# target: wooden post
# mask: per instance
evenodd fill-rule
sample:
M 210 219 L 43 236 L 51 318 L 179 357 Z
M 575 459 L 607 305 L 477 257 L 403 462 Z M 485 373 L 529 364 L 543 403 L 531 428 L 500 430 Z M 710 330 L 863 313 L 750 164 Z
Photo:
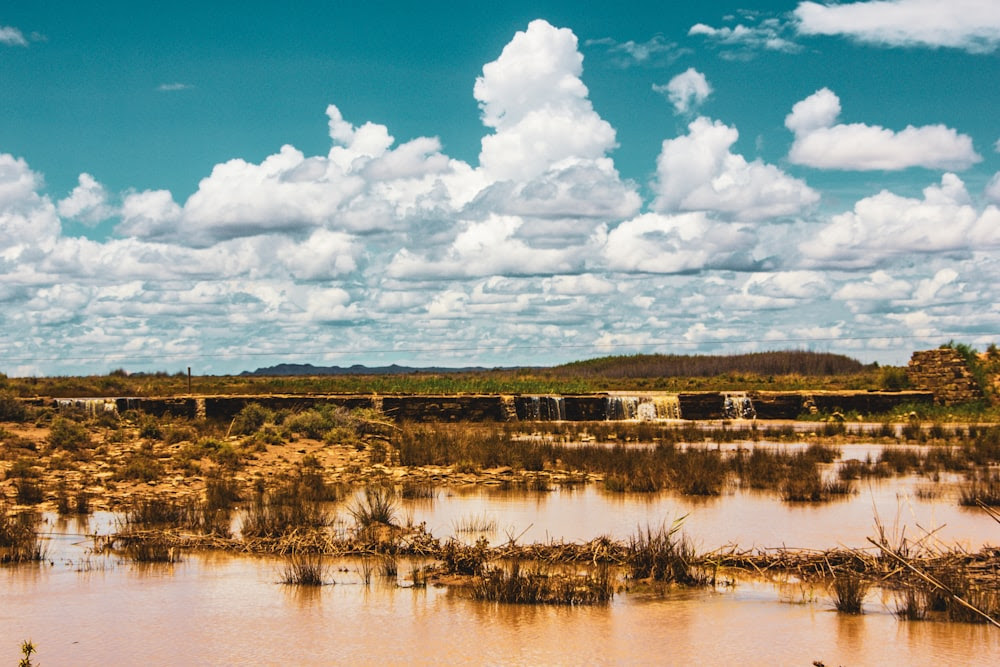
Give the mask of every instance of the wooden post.
M 191 394 L 192 379 L 191 378 L 191 367 L 189 366 L 187 367 L 188 383 L 188 393 Z

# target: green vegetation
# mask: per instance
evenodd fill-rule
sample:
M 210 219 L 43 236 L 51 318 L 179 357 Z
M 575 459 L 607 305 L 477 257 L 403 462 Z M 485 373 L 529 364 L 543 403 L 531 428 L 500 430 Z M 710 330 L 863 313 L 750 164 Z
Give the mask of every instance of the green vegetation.
M 695 391 L 729 390 L 872 389 L 882 387 L 884 370 L 840 355 L 802 351 L 784 351 L 725 356 L 640 355 L 609 357 L 571 363 L 550 368 L 503 369 L 466 372 L 421 372 L 393 375 L 251 376 L 200 376 L 192 379 L 195 393 L 224 395 L 313 394 L 585 394 L 611 390 Z M 8 378 L 5 390 L 14 396 L 89 397 L 124 396 L 171 396 L 188 394 L 186 374 L 151 373 L 127 374 L 119 370 L 104 376 L 27 378 Z M 253 426 L 253 422 L 240 425 L 240 433 Z

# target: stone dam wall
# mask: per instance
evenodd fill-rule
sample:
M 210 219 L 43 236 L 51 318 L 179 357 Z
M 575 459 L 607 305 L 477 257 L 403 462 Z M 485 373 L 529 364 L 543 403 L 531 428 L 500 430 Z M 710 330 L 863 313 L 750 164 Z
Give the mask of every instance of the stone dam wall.
M 249 403 L 257 403 L 267 408 L 299 411 L 323 405 L 375 409 L 398 421 L 415 422 L 459 422 L 655 420 L 795 419 L 804 414 L 856 413 L 862 415 L 890 412 L 900 405 L 933 403 L 935 395 L 930 391 L 868 392 L 752 392 L 698 392 L 673 394 L 651 393 L 613 393 L 586 395 L 408 395 L 385 396 L 365 395 L 301 395 L 222 396 L 154 398 L 56 399 L 56 406 L 80 407 L 93 411 L 138 411 L 157 416 L 171 415 L 193 419 L 200 418 L 229 421 Z

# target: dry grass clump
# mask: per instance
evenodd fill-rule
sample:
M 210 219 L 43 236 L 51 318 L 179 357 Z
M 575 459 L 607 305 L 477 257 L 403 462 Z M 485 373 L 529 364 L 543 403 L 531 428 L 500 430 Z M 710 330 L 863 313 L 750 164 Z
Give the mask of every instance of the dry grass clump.
M 392 489 L 385 486 L 369 486 L 364 489 L 363 495 L 356 498 L 348 507 L 348 511 L 359 529 L 364 529 L 376 525 L 392 526 L 396 525 L 396 514 L 398 510 L 398 503 Z
M 475 575 L 481 573 L 490 555 L 489 541 L 485 537 L 481 537 L 471 546 L 453 538 L 448 540 L 441 546 L 438 556 L 443 562 L 445 572 L 454 574 L 467 575 Z
M 34 513 L 26 512 L 14 513 L 9 510 L 5 501 L 0 500 L 0 563 L 18 563 L 44 560 L 45 551 L 35 529 L 38 518 Z
M 676 521 L 669 527 L 662 525 L 655 529 L 648 526 L 644 531 L 640 529 L 626 541 L 626 562 L 632 579 L 647 579 L 660 582 L 676 583 L 684 585 L 699 585 L 705 583 L 705 578 L 697 574 L 694 566 L 695 556 L 694 546 L 685 538 L 677 536 L 681 526 L 682 519 Z
M 1000 477 L 995 473 L 991 474 L 986 470 L 973 475 L 971 480 L 964 483 L 960 490 L 960 504 L 964 506 L 976 506 L 981 503 L 993 507 L 1000 506 Z
M 848 614 L 863 614 L 863 602 L 870 586 L 869 582 L 857 573 L 847 571 L 835 575 L 832 585 L 832 590 L 834 598 L 834 605 L 838 612 Z
M 497 529 L 497 518 L 483 514 L 470 514 L 453 521 L 453 529 L 455 533 L 494 533 Z
M 547 604 L 564 605 L 607 604 L 614 595 L 614 583 L 608 567 L 600 566 L 583 574 L 560 572 L 553 571 L 544 565 L 522 566 L 519 560 L 505 566 L 487 567 L 475 579 L 472 589 L 474 599 L 517 604 Z
M 258 487 L 248 507 L 241 526 L 241 533 L 244 537 L 275 538 L 300 530 L 320 528 L 330 525 L 334 517 L 317 501 L 310 498 L 308 494 L 295 480 L 291 480 L 269 491 Z
M 309 586 L 322 586 L 332 582 L 328 581 L 329 566 L 325 564 L 323 554 L 309 554 L 293 553 L 288 558 L 281 572 L 281 583 L 288 585 Z

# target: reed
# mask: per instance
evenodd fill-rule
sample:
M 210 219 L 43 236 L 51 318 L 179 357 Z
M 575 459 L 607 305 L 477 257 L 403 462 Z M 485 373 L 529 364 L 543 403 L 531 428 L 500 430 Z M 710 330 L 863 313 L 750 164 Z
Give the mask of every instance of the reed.
M 398 509 L 398 504 L 392 489 L 384 486 L 369 486 L 364 489 L 363 495 L 356 498 L 347 508 L 359 529 L 363 529 L 376 525 L 396 526 L 396 516 Z
M 690 586 L 704 584 L 704 578 L 696 574 L 694 567 L 695 553 L 693 546 L 684 536 L 677 537 L 683 519 L 675 521 L 670 527 L 663 525 L 655 529 L 647 526 L 645 530 L 640 529 L 626 540 L 626 560 L 632 579 L 649 579 L 653 581 L 674 583 Z
M 327 584 L 329 567 L 325 563 L 322 554 L 312 554 L 292 553 L 288 558 L 281 571 L 281 583 L 288 585 L 307 586 L 321 586 Z
M 838 612 L 848 614 L 863 614 L 863 602 L 870 585 L 865 579 L 856 573 L 848 571 L 836 574 L 832 584 L 832 590 L 834 605 Z
M 240 531 L 244 538 L 277 538 L 297 530 L 321 528 L 332 524 L 333 518 L 319 503 L 309 500 L 299 493 L 290 493 L 278 489 L 272 492 L 258 491 L 250 503 L 243 518 Z
M 45 559 L 45 549 L 36 532 L 37 515 L 28 512 L 12 513 L 8 508 L 5 501 L 0 500 L 0 563 L 17 563 L 39 561 Z
M 981 503 L 991 507 L 1000 506 L 1000 476 L 985 471 L 978 474 L 970 481 L 963 483 L 960 492 L 960 504 L 964 506 L 977 506 Z
M 443 562 L 444 568 L 447 573 L 467 575 L 475 575 L 481 573 L 490 555 L 489 541 L 484 537 L 480 537 L 473 545 L 467 545 L 453 538 L 448 540 L 441 546 L 438 556 Z
M 495 533 L 497 529 L 497 518 L 483 514 L 472 514 L 461 517 L 453 522 L 453 531 L 456 533 Z
M 614 595 L 614 583 L 608 567 L 598 567 L 583 574 L 555 572 L 542 565 L 523 566 L 519 560 L 508 565 L 486 568 L 473 582 L 472 594 L 475 599 L 496 602 L 519 604 L 587 605 L 608 603 Z
M 127 558 L 137 563 L 175 563 L 180 561 L 180 552 L 166 535 L 156 532 L 147 534 L 118 535 L 116 541 Z
M 893 611 L 897 618 L 904 620 L 916 621 L 925 619 L 926 617 L 929 605 L 928 592 L 922 587 L 914 585 L 907 586 L 897 594 L 895 606 Z

